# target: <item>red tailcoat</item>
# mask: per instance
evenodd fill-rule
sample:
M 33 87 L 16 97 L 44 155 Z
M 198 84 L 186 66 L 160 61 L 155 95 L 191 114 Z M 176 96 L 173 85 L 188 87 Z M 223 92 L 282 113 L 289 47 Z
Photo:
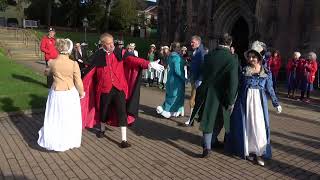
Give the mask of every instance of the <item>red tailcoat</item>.
M 104 59 L 106 62 L 99 62 L 93 65 L 94 67 L 87 73 L 83 79 L 84 91 L 86 92 L 86 96 L 81 100 L 82 115 L 83 123 L 83 128 L 87 127 L 92 128 L 96 124 L 100 122 L 100 97 L 101 93 L 109 93 L 113 86 L 119 90 L 123 90 L 126 96 L 127 109 L 128 125 L 133 123 L 138 113 L 139 100 L 140 90 L 139 77 L 141 74 L 141 69 L 145 69 L 148 68 L 149 61 L 136 57 L 132 56 L 122 57 L 119 58 L 115 53 L 108 54 L 104 53 L 105 57 L 99 60 L 100 61 Z M 108 111 L 109 115 L 108 114 L 107 124 L 114 126 L 118 126 L 118 118 L 115 109 L 111 107 Z M 103 56 L 103 53 L 100 53 L 99 57 Z
M 292 59 L 289 59 L 287 65 L 286 69 L 287 75 L 287 76 L 291 73 L 297 70 L 297 68 L 300 62 L 300 59 L 296 60 Z
M 305 67 L 304 67 L 306 63 L 306 60 L 302 58 L 300 58 L 298 63 L 297 67 L 296 71 L 297 69 L 297 79 L 298 81 L 302 81 L 304 76 L 305 71 Z
M 275 77 L 277 77 L 281 66 L 281 58 L 279 57 L 270 57 L 269 61 L 268 62 L 268 66 L 270 69 L 270 70 Z
M 305 70 L 305 71 L 309 73 L 308 80 L 307 78 L 308 83 L 313 83 L 315 79 L 315 75 L 317 71 L 317 64 L 316 60 L 311 60 L 307 62 L 306 61 Z

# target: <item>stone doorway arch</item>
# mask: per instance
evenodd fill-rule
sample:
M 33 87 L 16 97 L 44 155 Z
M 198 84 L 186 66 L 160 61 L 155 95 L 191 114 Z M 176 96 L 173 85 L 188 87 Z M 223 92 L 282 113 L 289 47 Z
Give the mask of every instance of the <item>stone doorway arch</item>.
M 245 59 L 244 56 L 244 52 L 248 49 L 249 45 L 249 28 L 248 24 L 243 17 L 240 17 L 234 24 L 231 31 L 231 34 L 233 38 L 233 41 L 232 46 L 235 47 L 235 51 L 238 55 L 238 56 L 241 61 L 241 63 L 244 63 Z
M 220 35 L 226 33 L 232 34 L 232 31 L 237 21 L 240 19 L 247 23 L 248 29 L 248 42 L 250 43 L 251 38 L 256 34 L 257 28 L 257 19 L 255 15 L 256 6 L 257 0 L 225 0 L 218 6 L 212 18 L 212 21 L 210 29 L 208 32 L 210 32 L 209 35 L 210 39 L 208 43 L 211 48 L 215 48 L 217 45 L 217 40 Z

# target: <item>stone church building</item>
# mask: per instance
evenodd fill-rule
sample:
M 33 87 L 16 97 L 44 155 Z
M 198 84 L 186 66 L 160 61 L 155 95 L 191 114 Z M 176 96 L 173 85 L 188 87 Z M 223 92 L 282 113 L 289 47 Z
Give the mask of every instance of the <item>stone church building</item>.
M 257 40 L 263 41 L 272 49 L 276 49 L 280 50 L 282 56 L 286 58 L 291 56 L 292 52 L 296 50 L 303 52 L 314 50 L 320 58 L 320 0 L 158 0 L 158 18 L 160 39 L 162 44 L 168 44 L 173 41 L 179 41 L 187 44 L 192 35 L 200 35 L 203 39 L 205 46 L 212 48 L 216 46 L 218 36 L 226 31 L 234 37 L 234 44 L 238 54 L 242 54 L 249 46 L 250 42 Z

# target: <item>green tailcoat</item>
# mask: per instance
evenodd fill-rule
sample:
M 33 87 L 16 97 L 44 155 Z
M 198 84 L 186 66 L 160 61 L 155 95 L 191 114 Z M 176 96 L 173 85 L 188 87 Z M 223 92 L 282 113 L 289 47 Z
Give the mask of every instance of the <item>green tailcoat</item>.
M 238 62 L 236 58 L 232 55 L 229 49 L 222 47 L 218 47 L 217 49 L 208 53 L 205 57 L 204 62 L 202 67 L 202 71 L 203 81 L 200 87 L 197 88 L 196 99 L 196 103 L 195 108 L 191 117 L 192 119 L 196 117 L 199 122 L 200 120 L 200 130 L 206 133 L 211 133 L 217 120 L 222 120 L 223 118 L 225 128 L 227 132 L 229 131 L 230 117 L 230 113 L 227 109 L 229 105 L 233 105 L 236 97 L 238 86 Z

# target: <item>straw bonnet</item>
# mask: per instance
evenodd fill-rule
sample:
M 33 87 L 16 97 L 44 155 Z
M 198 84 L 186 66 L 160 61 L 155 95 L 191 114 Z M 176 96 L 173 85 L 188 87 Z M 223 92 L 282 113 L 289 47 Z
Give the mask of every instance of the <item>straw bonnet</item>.
M 252 43 L 251 48 L 244 53 L 245 58 L 248 59 L 248 55 L 250 52 L 254 52 L 257 56 L 258 54 L 259 59 L 262 60 L 263 60 L 263 55 L 262 57 L 261 53 L 264 49 L 265 44 L 264 43 L 259 41 L 256 41 Z
M 169 47 L 168 46 L 164 46 L 161 48 L 165 49 L 169 49 Z
M 151 44 L 150 47 L 152 47 L 156 48 L 155 44 Z

